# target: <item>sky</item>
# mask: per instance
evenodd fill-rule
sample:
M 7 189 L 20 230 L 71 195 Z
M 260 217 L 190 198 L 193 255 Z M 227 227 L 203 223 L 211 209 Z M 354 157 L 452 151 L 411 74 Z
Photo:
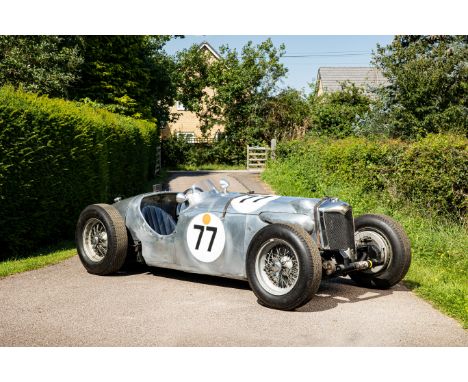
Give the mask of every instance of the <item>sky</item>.
M 276 47 L 283 43 L 286 47 L 286 56 L 302 56 L 300 57 L 284 57 L 280 60 L 288 69 L 287 77 L 279 87 L 292 87 L 298 89 L 302 89 L 307 93 L 311 92 L 308 84 L 315 81 L 317 73 L 319 67 L 328 66 L 370 66 L 372 51 L 376 49 L 377 44 L 386 45 L 392 41 L 393 37 L 384 35 L 376 36 L 367 35 L 363 36 L 295 36 L 291 35 L 279 36 L 210 35 L 194 36 L 188 35 L 181 39 L 174 39 L 168 42 L 165 48 L 167 53 L 173 55 L 178 51 L 189 47 L 193 44 L 199 44 L 205 41 L 218 50 L 221 45 L 227 44 L 231 48 L 235 48 L 239 51 L 250 40 L 257 44 L 270 37 Z

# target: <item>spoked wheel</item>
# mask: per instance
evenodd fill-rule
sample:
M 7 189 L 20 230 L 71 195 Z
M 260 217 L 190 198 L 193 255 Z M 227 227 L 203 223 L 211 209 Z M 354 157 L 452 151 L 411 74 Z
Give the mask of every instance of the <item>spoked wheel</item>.
M 401 225 L 389 217 L 384 215 L 376 215 L 368 214 L 360 216 L 355 219 L 355 244 L 359 260 L 369 260 L 377 265 L 368 270 L 352 272 L 350 276 L 354 281 L 363 286 L 369 287 L 373 286 L 384 289 L 389 288 L 402 280 L 406 274 L 409 268 L 411 260 L 411 255 L 410 242 Z
M 272 239 L 261 247 L 257 256 L 256 261 L 255 273 L 258 280 L 262 287 L 270 293 L 274 295 L 283 295 L 289 292 L 294 287 L 297 282 L 299 274 L 299 263 L 297 255 L 295 251 L 287 241 L 280 239 Z
M 90 273 L 101 275 L 105 275 L 116 272 L 121 268 L 125 261 L 127 254 L 128 239 L 124 220 L 117 210 L 112 206 L 104 204 L 97 204 L 86 207 L 81 213 L 77 224 L 75 236 L 76 240 L 79 257 L 86 270 Z
M 250 286 L 261 304 L 272 308 L 284 310 L 292 310 L 301 306 L 308 302 L 316 292 L 320 284 L 322 268 L 320 253 L 307 232 L 298 226 L 282 224 L 271 224 L 259 231 L 252 240 L 247 255 L 246 271 Z
M 84 246 L 84 252 L 90 261 L 97 262 L 102 261 L 106 254 L 108 249 L 108 244 L 107 233 L 106 229 L 104 225 L 100 220 L 95 218 L 92 218 L 87 221 L 83 231 L 83 236 L 82 238 Z

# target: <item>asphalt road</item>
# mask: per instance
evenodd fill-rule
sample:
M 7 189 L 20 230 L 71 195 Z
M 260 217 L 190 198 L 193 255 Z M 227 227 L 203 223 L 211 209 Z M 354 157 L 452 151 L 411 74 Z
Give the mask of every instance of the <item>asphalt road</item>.
M 285 312 L 268 309 L 258 304 L 253 293 L 246 282 L 192 274 L 155 268 L 147 268 L 135 273 L 120 273 L 113 276 L 101 277 L 88 274 L 76 256 L 57 265 L 0 279 L 0 346 L 468 346 L 468 333 L 454 320 L 445 316 L 400 284 L 387 292 L 356 287 L 349 279 L 341 278 L 322 283 L 319 292 L 307 305 L 294 312 Z M 268 192 L 267 187 L 261 184 L 256 175 L 240 172 L 210 174 L 172 173 L 168 185 L 173 189 L 185 189 L 195 179 L 208 176 L 216 179 L 227 178 L 231 184 L 230 190 L 252 189 L 258 192 Z

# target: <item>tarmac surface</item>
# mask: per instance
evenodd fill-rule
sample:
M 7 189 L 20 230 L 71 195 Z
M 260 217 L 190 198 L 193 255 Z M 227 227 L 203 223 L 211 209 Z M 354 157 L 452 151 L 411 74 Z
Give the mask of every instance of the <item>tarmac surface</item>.
M 56 265 L 0 279 L 0 346 L 468 346 L 468 333 L 454 320 L 441 313 L 400 284 L 389 290 L 366 289 L 357 286 L 348 278 L 338 278 L 323 282 L 316 296 L 306 305 L 294 312 L 286 312 L 269 309 L 259 305 L 247 282 L 193 274 L 157 268 L 144 268 L 140 271 L 103 277 L 88 274 L 76 256 Z M 225 178 L 231 183 L 230 190 L 241 191 L 271 192 L 259 181 L 258 174 L 239 172 L 170 173 L 168 185 L 172 190 L 184 190 L 194 182 L 206 177 L 216 179 Z

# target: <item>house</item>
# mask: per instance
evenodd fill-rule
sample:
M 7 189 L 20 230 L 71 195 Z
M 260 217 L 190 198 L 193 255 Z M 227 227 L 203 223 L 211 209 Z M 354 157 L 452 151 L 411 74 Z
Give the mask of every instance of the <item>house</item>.
M 177 101 L 170 109 L 171 114 L 178 114 L 179 116 L 175 122 L 170 123 L 162 129 L 161 135 L 163 139 L 172 135 L 182 136 L 189 142 L 194 143 L 203 140 L 200 128 L 200 121 L 195 113 L 187 110 L 181 102 Z M 199 47 L 200 51 L 205 51 L 210 55 L 210 59 L 219 60 L 222 58 L 219 54 L 209 43 L 203 42 Z M 217 139 L 218 134 L 224 131 L 224 125 L 216 125 L 211 129 L 208 139 Z M 207 89 L 208 95 L 211 89 Z
M 327 93 L 342 90 L 342 84 L 346 82 L 352 83 L 358 87 L 363 88 L 365 92 L 369 92 L 372 89 L 388 84 L 388 80 L 384 77 L 382 72 L 379 69 L 370 67 L 319 67 L 317 75 L 317 80 L 316 84 L 317 88 L 317 96 Z

